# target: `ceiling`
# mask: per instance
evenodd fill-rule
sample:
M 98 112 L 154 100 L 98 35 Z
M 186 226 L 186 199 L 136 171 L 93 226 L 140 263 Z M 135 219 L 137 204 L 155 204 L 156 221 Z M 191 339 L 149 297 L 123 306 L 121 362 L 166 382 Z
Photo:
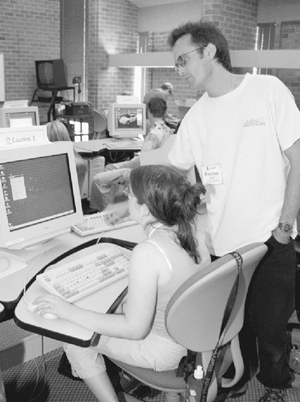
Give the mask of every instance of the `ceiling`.
M 191 1 L 189 0 L 129 0 L 130 2 L 140 8 L 145 7 L 155 6 L 159 5 L 176 3 L 188 1 Z

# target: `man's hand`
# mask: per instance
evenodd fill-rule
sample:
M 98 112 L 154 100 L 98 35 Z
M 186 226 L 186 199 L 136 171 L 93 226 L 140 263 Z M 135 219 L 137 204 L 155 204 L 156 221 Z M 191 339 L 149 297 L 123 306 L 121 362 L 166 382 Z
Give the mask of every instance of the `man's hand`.
M 288 244 L 290 242 L 291 238 L 290 239 L 290 234 L 285 234 L 282 230 L 277 227 L 272 233 L 275 239 L 280 243 L 284 244 Z

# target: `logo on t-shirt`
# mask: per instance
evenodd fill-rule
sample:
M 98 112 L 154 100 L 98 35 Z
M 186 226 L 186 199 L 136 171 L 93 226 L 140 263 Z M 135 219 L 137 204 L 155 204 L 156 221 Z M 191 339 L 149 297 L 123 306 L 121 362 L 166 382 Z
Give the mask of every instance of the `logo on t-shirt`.
M 244 127 L 246 128 L 250 127 L 265 126 L 266 124 L 263 117 L 257 117 L 259 118 L 255 118 L 248 120 L 244 123 Z

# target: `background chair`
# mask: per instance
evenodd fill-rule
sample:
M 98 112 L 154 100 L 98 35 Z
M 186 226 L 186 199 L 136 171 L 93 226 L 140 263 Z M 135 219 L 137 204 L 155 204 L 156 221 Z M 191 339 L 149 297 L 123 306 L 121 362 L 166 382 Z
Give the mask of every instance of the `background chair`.
M 95 109 L 92 109 L 92 113 L 94 121 L 94 135 L 92 139 L 98 139 L 102 137 L 105 137 L 105 132 L 107 128 L 107 119 L 105 115 L 101 112 Z
M 225 307 L 238 272 L 236 260 L 232 255 L 228 254 L 205 267 L 186 281 L 175 293 L 168 304 L 165 317 L 166 327 L 171 337 L 180 344 L 193 351 L 197 352 L 201 359 L 203 368 L 205 373 L 213 352 L 218 340 Z M 258 264 L 267 251 L 267 247 L 262 243 L 255 243 L 236 250 L 243 257 L 243 266 L 239 278 L 238 292 L 234 306 L 219 346 L 227 345 L 226 352 L 223 362 L 217 372 L 214 372 L 207 398 L 207 402 L 211 402 L 216 398 L 219 382 L 222 387 L 227 388 L 234 386 L 242 377 L 244 370 L 244 366 L 239 344 L 238 334 L 243 326 L 245 302 L 248 289 L 252 276 Z M 180 400 L 179 394 L 184 393 L 186 389 L 186 384 L 182 377 L 176 377 L 176 371 L 157 372 L 153 370 L 128 365 L 116 360 L 111 360 L 118 366 L 133 377 L 152 388 L 166 392 L 166 402 L 176 402 Z M 232 363 L 235 367 L 233 378 L 227 378 L 223 377 Z

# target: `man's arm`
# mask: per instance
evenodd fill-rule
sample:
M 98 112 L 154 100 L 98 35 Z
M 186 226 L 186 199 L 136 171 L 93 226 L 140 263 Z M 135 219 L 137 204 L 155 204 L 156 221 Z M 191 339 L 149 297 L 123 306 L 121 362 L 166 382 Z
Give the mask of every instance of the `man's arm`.
M 279 221 L 284 223 L 287 222 L 294 224 L 296 218 L 298 214 L 300 207 L 300 140 L 297 140 L 291 147 L 284 151 L 284 152 L 290 163 L 290 170 L 288 176 L 285 192 L 284 198 L 284 202 Z M 274 237 L 281 243 L 288 243 L 290 239 L 290 235 L 285 233 L 277 227 L 273 232 Z
M 145 165 L 157 165 L 159 164 L 168 166 L 172 166 L 168 158 L 168 154 L 173 144 L 176 137 L 175 135 L 171 135 L 160 148 L 140 153 L 140 162 L 142 166 Z
M 167 166 L 171 167 L 181 173 L 184 173 L 192 184 L 196 182 L 196 179 L 194 167 L 193 167 L 188 171 L 183 172 L 183 171 L 178 169 L 171 164 L 169 160 L 168 155 L 171 149 L 176 138 L 175 134 L 169 137 L 165 142 L 162 147 L 157 149 L 145 152 L 140 152 L 140 160 L 141 166 L 148 165 L 158 165 L 158 164 Z

